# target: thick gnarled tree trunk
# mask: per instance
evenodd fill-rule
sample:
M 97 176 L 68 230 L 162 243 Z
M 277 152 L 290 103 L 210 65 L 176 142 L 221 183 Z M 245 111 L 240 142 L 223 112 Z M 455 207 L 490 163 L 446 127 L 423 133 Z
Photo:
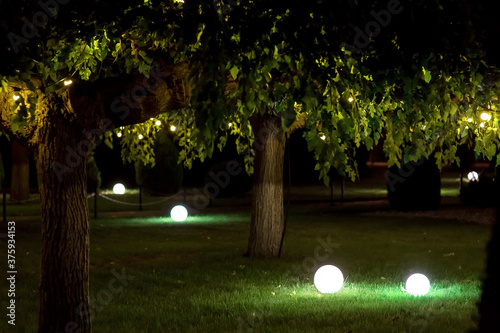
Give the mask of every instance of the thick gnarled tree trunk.
M 86 154 L 80 154 L 84 141 L 81 128 L 72 121 L 68 110 L 59 110 L 66 106 L 56 97 L 46 99 L 46 104 L 40 109 L 36 137 L 35 157 L 41 202 L 42 218 L 42 250 L 40 296 L 39 333 L 55 332 L 73 332 L 86 333 L 91 332 L 91 322 L 88 316 L 89 298 L 89 220 L 86 196 Z M 65 168 L 53 168 L 60 162 Z
M 257 115 L 252 118 L 251 122 L 255 137 L 255 151 L 252 199 L 251 227 L 248 246 L 247 255 L 254 257 L 278 257 L 280 253 L 280 247 L 284 230 L 283 182 L 283 172 L 285 145 L 285 135 L 282 129 L 280 118 L 273 116 Z
M 12 139 L 12 150 L 11 154 L 12 158 L 11 188 L 10 198 L 13 202 L 28 200 L 30 192 L 29 183 L 29 152 L 27 148 L 20 143 L 16 139 Z
M 487 333 L 498 332 L 500 326 L 498 317 L 500 313 L 500 306 L 498 300 L 500 296 L 500 273 L 498 269 L 498 265 L 500 258 L 500 208 L 497 208 L 497 216 L 487 248 L 488 253 L 486 267 L 486 276 L 483 282 L 481 299 L 478 305 L 479 315 L 478 330 L 474 331 L 476 333 Z

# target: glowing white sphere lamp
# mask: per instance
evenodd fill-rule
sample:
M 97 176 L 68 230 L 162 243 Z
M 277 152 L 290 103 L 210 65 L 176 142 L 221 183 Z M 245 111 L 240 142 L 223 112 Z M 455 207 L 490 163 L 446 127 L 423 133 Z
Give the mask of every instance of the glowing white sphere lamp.
M 326 265 L 319 268 L 316 272 L 314 276 L 314 283 L 319 292 L 324 293 L 335 293 L 339 291 L 342 287 L 344 280 L 343 275 L 339 268 L 332 265 Z
M 406 284 L 406 291 L 410 294 L 414 296 L 423 296 L 427 294 L 429 292 L 430 288 L 430 281 L 425 275 L 418 273 L 412 275 L 407 279 Z
M 471 171 L 470 173 L 469 171 L 467 178 L 468 176 L 469 181 L 474 182 L 474 181 L 478 181 L 479 179 L 478 173 L 475 171 Z
M 185 221 L 188 216 L 188 212 L 186 208 L 184 206 L 180 205 L 177 205 L 173 207 L 170 212 L 171 219 L 177 222 L 181 222 Z
M 113 189 L 113 193 L 121 195 L 125 193 L 125 189 L 126 190 L 124 185 L 120 183 L 118 183 L 114 185 Z

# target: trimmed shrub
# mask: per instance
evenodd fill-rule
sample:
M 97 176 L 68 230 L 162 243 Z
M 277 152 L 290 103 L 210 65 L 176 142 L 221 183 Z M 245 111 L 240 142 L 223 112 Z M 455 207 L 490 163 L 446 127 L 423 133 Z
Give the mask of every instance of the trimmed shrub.
M 441 190 L 440 172 L 433 157 L 427 159 L 423 158 L 416 162 L 412 161 L 403 165 L 399 168 L 396 166 L 391 167 L 386 174 L 387 188 L 389 201 L 392 208 L 398 210 L 426 210 L 437 209 L 441 200 L 440 188 Z
M 169 194 L 178 192 L 182 185 L 183 179 L 183 169 L 182 165 L 178 163 L 179 155 L 179 151 L 167 135 L 167 129 L 162 129 L 157 135 L 154 148 L 155 158 L 155 164 L 153 168 L 151 165 L 144 165 L 141 161 L 135 162 L 136 179 L 137 184 L 153 195 Z

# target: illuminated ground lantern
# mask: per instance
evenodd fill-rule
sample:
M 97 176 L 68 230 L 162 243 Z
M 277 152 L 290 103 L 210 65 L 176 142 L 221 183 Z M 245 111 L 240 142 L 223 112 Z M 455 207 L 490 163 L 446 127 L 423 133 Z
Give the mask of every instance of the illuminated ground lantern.
M 342 287 L 344 280 L 342 272 L 336 267 L 332 265 L 326 265 L 319 268 L 316 272 L 314 276 L 314 283 L 317 289 L 322 293 L 335 293 L 339 291 Z
M 412 295 L 415 296 L 421 296 L 425 295 L 429 292 L 430 288 L 430 281 L 425 275 L 418 273 L 412 275 L 407 279 L 406 284 L 406 291 Z
M 477 172 L 476 171 L 472 171 L 468 173 L 468 177 L 469 181 L 473 182 L 474 181 L 478 181 L 478 177 L 479 177 Z
M 113 192 L 114 194 L 118 194 L 120 195 L 125 193 L 125 189 L 126 190 L 124 185 L 120 183 L 116 183 L 118 184 L 115 184 L 113 188 Z
M 187 210 L 184 206 L 180 205 L 175 205 L 171 210 L 170 215 L 173 220 L 177 222 L 181 222 L 185 221 L 188 215 L 188 211 Z

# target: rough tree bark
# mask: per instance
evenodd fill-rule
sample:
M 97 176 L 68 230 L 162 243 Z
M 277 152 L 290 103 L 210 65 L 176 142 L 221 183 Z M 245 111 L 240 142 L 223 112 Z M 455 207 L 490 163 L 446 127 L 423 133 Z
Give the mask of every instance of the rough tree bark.
M 38 333 L 55 332 L 91 332 L 90 318 L 85 315 L 89 305 L 89 221 L 86 194 L 86 154 L 77 154 L 85 149 L 92 149 L 92 145 L 83 147 L 81 143 L 85 141 L 82 134 L 82 128 L 75 124 L 62 100 L 55 94 L 41 102 L 36 137 L 35 158 L 38 174 L 42 216 L 42 247 L 39 324 Z M 54 162 L 67 161 L 65 172 L 54 168 Z
M 281 118 L 267 115 L 256 115 L 251 118 L 251 123 L 255 137 L 255 152 L 252 197 L 252 205 L 251 224 L 247 255 L 254 257 L 278 257 L 284 228 L 283 183 L 283 173 L 285 146 L 285 134 L 282 129 Z
M 12 139 L 11 142 L 12 169 L 11 176 L 10 199 L 13 201 L 19 201 L 28 200 L 30 192 L 29 181 L 29 153 L 28 149 L 15 139 Z

